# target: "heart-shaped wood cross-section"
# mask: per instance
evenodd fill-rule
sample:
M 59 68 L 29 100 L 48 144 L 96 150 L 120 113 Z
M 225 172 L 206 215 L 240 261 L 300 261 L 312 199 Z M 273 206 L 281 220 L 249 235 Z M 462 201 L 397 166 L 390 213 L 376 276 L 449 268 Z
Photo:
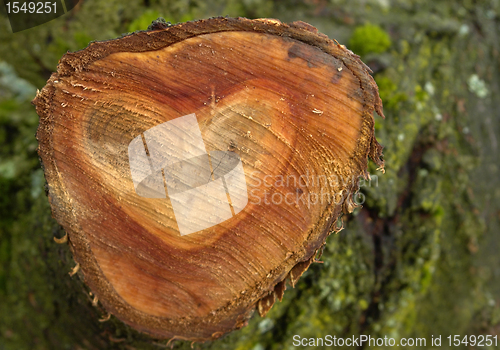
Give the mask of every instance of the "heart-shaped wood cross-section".
M 169 26 L 158 23 L 150 30 L 110 41 L 93 43 L 80 52 L 66 54 L 47 84 L 33 100 L 41 119 L 37 135 L 54 218 L 65 228 L 75 258 L 89 287 L 109 312 L 137 329 L 158 337 L 197 340 L 213 339 L 245 325 L 256 307 L 263 316 L 283 294 L 287 278 L 293 286 L 323 245 L 340 213 L 353 211 L 359 176 L 366 177 L 368 156 L 382 167 L 381 149 L 374 136 L 373 110 L 383 115 L 377 88 L 368 69 L 356 55 L 301 21 L 286 25 L 274 20 L 217 18 Z

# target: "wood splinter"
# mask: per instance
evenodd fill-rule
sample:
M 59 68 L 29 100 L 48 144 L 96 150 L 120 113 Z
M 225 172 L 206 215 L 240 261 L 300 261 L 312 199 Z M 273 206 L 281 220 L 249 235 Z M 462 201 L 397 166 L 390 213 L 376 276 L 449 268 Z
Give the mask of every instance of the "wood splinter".
M 303 22 L 284 23 L 268 19 L 214 18 L 169 26 L 156 21 L 149 31 L 135 33 L 115 40 L 91 43 L 86 49 L 64 55 L 46 85 L 33 100 L 41 120 L 37 134 L 53 215 L 68 233 L 66 238 L 54 239 L 58 244 L 68 239 L 77 264 L 69 274 L 73 276 L 81 269 L 83 278 L 104 309 L 132 327 L 155 337 L 196 341 L 212 340 L 246 325 L 256 309 L 263 317 L 277 300 L 282 300 L 288 279 L 293 287 L 313 261 L 329 235 L 342 229 L 334 225 L 343 213 L 350 213 L 357 205 L 352 197 L 359 188 L 359 177 L 368 178 L 367 163 L 370 157 L 383 172 L 382 148 L 374 137 L 374 112 L 383 117 L 382 104 L 370 70 L 355 54 Z
M 111 314 L 109 313 L 104 317 L 99 319 L 98 321 L 102 323 L 105 322 L 109 321 L 111 317 Z
M 69 273 L 70 278 L 71 277 L 76 274 L 79 270 L 80 269 L 80 265 L 78 262 Z
M 68 237 L 67 233 L 61 238 L 53 237 L 54 241 L 58 244 L 62 244 L 67 243 L 68 239 Z

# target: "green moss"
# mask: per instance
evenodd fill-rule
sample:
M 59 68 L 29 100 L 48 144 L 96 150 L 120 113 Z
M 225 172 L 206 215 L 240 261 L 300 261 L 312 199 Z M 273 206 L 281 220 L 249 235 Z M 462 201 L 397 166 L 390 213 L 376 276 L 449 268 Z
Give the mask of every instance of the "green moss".
M 379 26 L 367 25 L 356 28 L 349 43 L 350 49 L 370 60 L 371 54 L 385 53 L 391 60 L 374 75 L 384 103 L 385 120 L 375 117 L 376 138 L 385 146 L 386 174 L 378 173 L 370 162 L 370 173 L 378 175 L 378 182 L 362 188 L 367 200 L 357 215 L 346 216 L 346 229 L 328 239 L 321 264 L 313 264 L 295 288 L 287 290 L 283 301 L 274 306 L 266 318 L 255 316 L 246 327 L 216 342 L 197 346 L 202 349 L 291 349 L 293 335 L 316 337 L 325 335 L 350 336 L 362 333 L 384 337 L 427 337 L 431 334 L 481 334 L 500 322 L 500 302 L 490 285 L 498 260 L 486 265 L 491 270 L 475 266 L 475 255 L 485 255 L 479 246 L 485 226 L 479 218 L 484 216 L 492 228 L 498 211 L 498 200 L 489 175 L 482 177 L 493 213 L 489 217 L 475 208 L 487 196 L 475 192 L 478 180 L 473 174 L 475 167 L 481 173 L 499 163 L 492 160 L 484 167 L 474 142 L 490 145 L 491 137 L 475 137 L 473 142 L 468 141 L 475 127 L 494 130 L 495 124 L 487 125 L 484 118 L 493 110 L 488 104 L 499 77 L 492 43 L 497 43 L 486 26 L 478 41 L 473 28 L 467 36 L 454 35 L 449 17 L 442 26 L 439 17 L 428 13 L 439 13 L 444 17 L 453 16 L 453 8 L 446 2 L 429 2 L 411 11 L 395 2 L 383 17 L 377 6 L 364 7 L 348 1 L 341 2 L 345 16 L 332 16 L 319 4 L 301 5 L 263 0 L 167 1 L 132 2 L 88 0 L 63 21 L 53 21 L 32 31 L 15 33 L 16 40 L 7 39 L 8 28 L 0 27 L 0 56 L 9 62 L 18 74 L 41 88 L 50 73 L 63 53 L 83 48 L 89 41 L 113 38 L 126 31 L 143 30 L 160 14 L 174 22 L 217 15 L 270 16 L 288 21 L 301 19 L 310 22 L 331 37 L 347 38 L 352 29 L 348 22 L 376 21 L 389 28 L 396 47 L 392 51 L 389 36 Z M 68 248 L 53 244 L 52 236 L 63 234 L 52 219 L 35 151 L 37 118 L 27 96 L 33 97 L 35 86 L 26 94 L 20 84 L 0 85 L 0 294 L 0 347 L 8 349 L 69 349 L 77 347 L 103 349 L 154 349 L 154 342 L 125 326 L 113 316 L 107 324 L 96 322 L 103 312 L 91 307 L 86 289 L 78 279 L 66 275 L 73 264 Z M 465 14 L 476 13 L 472 9 L 490 5 L 480 0 L 477 4 L 470 3 Z M 487 23 L 494 24 L 483 16 L 469 23 L 470 28 Z M 177 343 L 175 348 L 190 349 L 191 343 Z M 109 342 L 109 336 L 124 340 L 119 343 Z M 490 92 L 481 99 L 484 86 Z M 497 238 L 493 236 L 491 245 L 495 248 Z M 482 102 L 474 106 L 475 97 Z
M 369 53 L 382 53 L 387 51 L 391 45 L 391 41 L 389 36 L 380 26 L 367 23 L 363 26 L 357 27 L 354 31 L 349 41 L 349 48 L 355 53 L 361 56 L 363 56 Z
M 405 93 L 398 90 L 398 86 L 388 77 L 379 75 L 375 79 L 379 89 L 379 94 L 383 102 L 384 108 L 385 110 L 389 109 L 393 109 L 402 103 L 408 100 L 408 95 Z
M 424 91 L 420 85 L 416 85 L 415 88 L 415 99 L 419 102 L 424 102 L 428 99 L 429 95 L 425 90 Z
M 156 10 L 149 9 L 145 11 L 142 14 L 134 20 L 128 25 L 127 30 L 129 32 L 134 32 L 140 30 L 146 30 L 151 23 L 161 16 L 160 12 Z
M 76 43 L 77 47 L 82 48 L 86 47 L 93 39 L 91 36 L 84 32 L 75 32 L 74 37 L 75 45 Z

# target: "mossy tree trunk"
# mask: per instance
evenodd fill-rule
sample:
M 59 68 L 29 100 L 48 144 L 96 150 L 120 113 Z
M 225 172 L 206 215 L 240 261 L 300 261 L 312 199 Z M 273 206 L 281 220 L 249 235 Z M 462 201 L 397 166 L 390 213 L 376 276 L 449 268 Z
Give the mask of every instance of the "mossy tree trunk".
M 356 28 L 368 21 L 385 29 L 392 42 L 385 52 L 364 51 L 362 59 L 372 67 L 384 104 L 385 122 L 375 125 L 377 138 L 385 147 L 386 174 L 374 178 L 360 190 L 367 197 L 363 207 L 344 223 L 346 228 L 340 233 L 329 238 L 322 257 L 324 264 L 314 264 L 295 288 L 265 318 L 253 317 L 249 326 L 222 339 L 199 347 L 219 349 L 275 349 L 292 347 L 294 334 L 306 337 L 358 335 L 431 338 L 431 334 L 490 334 L 498 331 L 500 309 L 498 271 L 499 262 L 495 252 L 498 242 L 495 233 L 499 226 L 500 193 L 496 187 L 499 178 L 498 111 L 494 97 L 499 95 L 499 5 L 485 1 L 460 5 L 442 1 L 421 5 L 406 1 L 373 3 L 369 8 L 346 2 L 282 5 L 268 1 L 258 1 L 267 12 L 253 15 L 275 17 L 285 22 L 300 19 L 311 23 L 341 43 L 357 47 Z M 33 108 L 26 103 L 30 98 L 17 91 L 16 84 L 8 84 L 0 107 L 3 147 L 1 152 L 0 293 L 2 304 L 0 311 L 0 347 L 10 349 L 82 348 L 95 349 L 158 348 L 157 342 L 132 330 L 113 317 L 108 322 L 98 322 L 106 315 L 98 304 L 95 308 L 85 285 L 75 276 L 68 275 L 74 265 L 67 247 L 53 243 L 53 238 L 65 235 L 50 216 L 49 206 L 42 189 L 43 177 L 36 160 L 34 136 L 37 120 Z M 14 37 L 1 29 L 0 56 L 14 68 L 18 76 L 41 88 L 64 50 L 82 48 L 89 39 L 113 38 L 145 8 L 133 5 L 120 11 L 119 2 L 109 2 L 105 9 L 95 1 L 87 1 L 63 22 L 54 21 L 36 31 L 19 33 Z M 192 7 L 152 8 L 147 11 L 170 11 L 175 21 L 186 15 L 200 17 L 219 14 L 196 2 Z M 237 2 L 219 2 L 217 6 L 234 16 L 248 10 Z M 365 40 L 385 42 L 383 34 Z M 86 22 L 94 14 L 95 22 L 91 29 Z M 190 343 L 178 343 L 180 348 L 189 348 Z M 11 77 L 10 82 L 20 82 L 19 78 Z

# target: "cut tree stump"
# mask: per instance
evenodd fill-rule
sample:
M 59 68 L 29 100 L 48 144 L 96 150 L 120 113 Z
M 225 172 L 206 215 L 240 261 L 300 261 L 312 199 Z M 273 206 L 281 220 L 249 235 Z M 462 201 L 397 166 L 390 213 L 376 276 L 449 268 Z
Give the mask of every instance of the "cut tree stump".
M 383 169 L 380 146 L 374 136 L 374 110 L 382 117 L 382 105 L 376 84 L 359 57 L 304 22 L 284 24 L 274 19 L 215 18 L 171 26 L 158 20 L 147 30 L 109 41 L 91 43 L 86 49 L 64 55 L 56 71 L 33 101 L 41 120 L 38 130 L 39 154 L 45 173 L 53 215 L 65 230 L 80 274 L 105 309 L 124 322 L 155 337 L 202 341 L 215 338 L 245 325 L 255 309 L 264 316 L 276 300 L 282 298 L 288 281 L 292 286 L 315 259 L 341 214 L 353 211 L 359 176 L 366 178 L 368 156 Z

